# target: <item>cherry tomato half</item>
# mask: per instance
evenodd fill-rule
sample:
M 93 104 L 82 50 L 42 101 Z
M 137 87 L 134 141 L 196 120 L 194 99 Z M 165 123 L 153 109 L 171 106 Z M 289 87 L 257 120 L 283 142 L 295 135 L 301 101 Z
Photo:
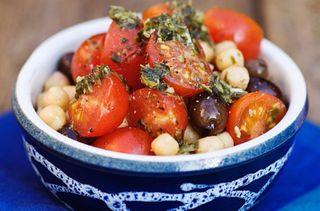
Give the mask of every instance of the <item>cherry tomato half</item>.
M 172 12 L 169 7 L 168 3 L 160 3 L 155 5 L 154 5 L 144 10 L 142 15 L 143 19 L 143 20 L 147 20 L 147 19 L 159 16 L 162 14 L 166 14 L 171 15 Z
M 287 110 L 285 104 L 281 100 L 274 96 L 266 93 L 260 92 L 253 92 L 243 96 L 234 103 L 231 107 L 229 113 L 229 117 L 227 125 L 227 130 L 233 138 L 235 145 L 243 143 L 249 140 L 259 136 L 263 134 L 272 128 L 282 119 L 285 114 Z
M 206 85 L 210 82 L 210 76 L 212 75 L 212 71 L 208 64 L 205 60 L 203 56 L 196 53 L 191 50 L 180 42 L 176 41 L 172 41 L 156 42 L 155 36 L 152 36 L 149 41 L 147 47 L 147 51 L 149 58 L 149 63 L 152 68 L 155 63 L 163 63 L 169 66 L 170 70 L 169 74 L 165 76 L 164 80 L 169 86 L 173 87 L 176 93 L 182 96 L 192 96 L 203 91 L 201 84 Z
M 96 140 L 92 145 L 96 147 L 104 149 L 113 151 L 133 154 L 148 155 L 154 155 L 151 151 L 151 144 L 153 139 L 148 133 L 141 129 L 137 128 L 127 127 L 129 128 L 121 128 L 117 129 L 111 133 L 101 137 Z
M 260 52 L 260 44 L 263 37 L 263 32 L 259 25 L 253 20 L 249 17 L 241 13 L 231 10 L 214 7 L 208 10 L 205 14 L 205 19 L 204 23 L 208 29 L 212 39 L 216 42 L 220 42 L 226 40 L 233 40 L 244 55 L 245 59 L 253 59 L 258 57 Z
M 71 67 L 72 77 L 75 82 L 78 76 L 84 76 L 89 74 L 94 67 L 101 64 L 101 55 L 103 48 L 106 33 L 101 33 L 103 34 L 98 34 L 91 37 L 83 42 L 79 48 L 76 51 L 73 57 Z
M 129 95 L 124 84 L 122 82 L 115 74 L 109 74 L 106 78 L 101 80 L 101 82 L 96 84 L 92 87 L 92 91 L 82 95 L 75 101 L 69 106 L 68 114 L 72 128 L 83 137 L 94 137 L 101 136 L 112 131 L 118 127 L 122 122 L 124 118 L 127 114 L 129 105 Z
M 113 21 L 110 27 L 106 36 L 104 44 L 105 48 L 102 54 L 102 64 L 106 64 L 114 71 L 124 76 L 129 86 L 130 86 L 134 89 L 137 89 L 143 87 L 140 81 L 140 65 L 145 64 L 145 55 L 143 47 L 137 42 L 137 35 L 141 28 L 140 26 L 134 29 L 122 28 Z
M 155 137 L 165 132 L 170 134 L 178 139 L 182 138 L 183 131 L 186 129 L 188 121 L 188 116 L 184 102 L 181 98 L 173 95 L 169 95 L 157 90 L 146 88 L 145 88 L 134 91 L 131 97 L 130 102 L 128 118 L 128 122 L 130 126 L 140 127 L 148 131 L 151 135 Z

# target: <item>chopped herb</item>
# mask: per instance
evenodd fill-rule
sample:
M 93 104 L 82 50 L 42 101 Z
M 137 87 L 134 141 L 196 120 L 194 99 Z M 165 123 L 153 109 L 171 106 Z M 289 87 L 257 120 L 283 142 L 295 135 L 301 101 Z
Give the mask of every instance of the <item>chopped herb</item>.
M 129 11 L 122 7 L 118 6 L 111 6 L 111 7 L 109 11 L 109 17 L 114 21 L 122 28 L 132 29 L 137 28 L 138 24 L 139 26 L 140 21 L 139 17 L 133 12 Z
M 114 52 L 111 52 L 111 53 L 110 57 L 113 62 L 114 60 L 114 62 L 119 64 L 120 63 L 122 62 L 122 57 L 118 54 Z
M 76 81 L 76 91 L 75 98 L 78 99 L 82 94 L 86 94 L 87 93 L 92 92 L 92 88 L 95 84 L 99 84 L 100 83 L 102 79 L 106 78 L 110 73 L 110 70 L 108 66 L 106 65 L 100 65 L 102 66 L 97 66 L 92 70 L 90 74 L 82 77 L 78 77 Z
M 197 151 L 198 147 L 198 142 L 192 143 L 186 143 L 182 142 L 179 147 L 179 149 L 178 154 L 180 155 L 193 154 Z
M 204 25 L 204 14 L 194 8 L 191 0 L 187 0 L 189 1 L 173 1 L 170 5 L 170 9 L 172 10 L 173 16 L 175 16 L 180 19 L 183 20 L 189 30 L 190 34 L 191 34 L 192 38 L 199 39 L 206 42 L 212 47 L 213 43 L 209 36 L 207 28 Z
M 195 50 L 195 46 L 192 39 L 189 31 L 187 27 L 181 19 L 177 17 L 170 17 L 169 15 L 165 14 L 161 14 L 160 16 L 154 17 L 145 21 L 144 26 L 144 30 L 139 33 L 140 39 L 149 39 L 153 33 L 156 33 L 157 37 L 157 41 L 161 42 L 166 41 L 175 40 L 181 42 L 192 50 Z
M 246 94 L 247 94 L 247 92 L 239 88 L 234 88 L 225 82 L 221 80 L 220 80 L 218 75 L 214 74 L 212 78 L 211 85 L 209 86 L 202 86 L 206 91 L 213 92 L 219 96 L 225 103 L 230 104 L 236 99 L 237 99 Z
M 129 40 L 127 38 L 123 37 L 122 39 L 121 37 L 121 43 L 124 44 L 128 42 Z
M 163 41 L 176 40 L 182 43 L 187 46 L 192 50 L 198 53 L 197 49 L 193 43 L 193 39 L 197 39 L 207 42 L 210 46 L 214 45 L 208 33 L 207 29 L 204 25 L 204 14 L 196 10 L 193 6 L 191 1 L 172 1 L 169 5 L 171 11 L 173 15 L 170 17 L 169 15 L 165 14 L 149 19 L 144 23 L 144 29 L 139 34 L 139 40 L 149 39 L 153 33 L 156 33 L 158 41 Z
M 148 65 L 144 66 L 141 67 L 141 82 L 150 88 L 155 88 L 164 91 L 168 91 L 170 90 L 168 85 L 162 81 L 162 78 L 169 73 L 170 70 L 168 66 L 164 64 L 157 64 L 159 63 L 155 64 L 154 68 L 152 68 Z

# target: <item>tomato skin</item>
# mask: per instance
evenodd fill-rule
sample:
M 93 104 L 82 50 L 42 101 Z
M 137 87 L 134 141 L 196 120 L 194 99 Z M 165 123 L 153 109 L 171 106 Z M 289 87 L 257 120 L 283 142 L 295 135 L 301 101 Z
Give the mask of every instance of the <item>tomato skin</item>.
M 260 44 L 263 37 L 263 32 L 259 25 L 255 21 L 249 17 L 241 13 L 231 10 L 214 7 L 205 12 L 205 19 L 204 23 L 207 27 L 212 39 L 216 42 L 220 42 L 226 40 L 233 40 L 244 55 L 245 59 L 254 59 L 258 57 L 260 53 Z
M 73 57 L 71 65 L 71 71 L 73 80 L 76 81 L 77 76 L 84 76 L 89 74 L 94 67 L 101 64 L 101 54 L 103 50 L 104 41 L 105 39 L 106 33 L 102 33 L 93 36 L 83 42 L 79 48 L 76 51 Z
M 188 116 L 186 108 L 184 101 L 180 97 L 163 93 L 161 91 L 148 88 L 145 88 L 134 91 L 130 99 L 130 104 L 129 109 L 128 120 L 129 126 L 133 126 L 142 128 L 147 131 L 154 137 L 166 132 L 178 139 L 182 138 L 183 131 L 186 129 L 188 122 Z
M 236 101 L 231 107 L 229 113 L 229 118 L 227 124 L 227 130 L 230 134 L 234 140 L 234 144 L 237 145 L 259 136 L 263 134 L 269 130 L 273 127 L 282 119 L 285 114 L 287 110 L 285 105 L 280 99 L 269 94 L 257 91 L 259 92 L 253 92 L 245 95 Z M 240 133 L 237 134 L 235 127 L 237 127 Z
M 102 63 L 107 65 L 114 71 L 124 76 L 129 86 L 130 86 L 134 89 L 137 89 L 143 87 L 140 81 L 140 65 L 144 65 L 146 62 L 145 55 L 143 47 L 137 41 L 137 35 L 141 28 L 141 26 L 136 27 L 138 28 L 132 29 L 122 28 L 113 21 L 111 25 L 105 38 L 104 47 L 101 59 Z M 116 57 L 119 61 L 115 60 Z
M 147 155 L 154 155 L 151 151 L 151 144 L 153 139 L 148 133 L 141 129 L 130 127 L 125 128 L 119 128 L 111 133 L 101 137 L 94 141 L 92 145 L 96 147 L 101 148 L 107 150 L 132 154 Z
M 198 85 L 201 84 L 208 85 L 210 81 L 210 77 L 213 71 L 212 71 L 202 54 L 196 54 L 187 47 L 181 43 L 177 41 L 173 41 L 157 42 L 155 36 L 152 36 L 149 41 L 146 50 L 148 54 L 149 63 L 152 68 L 156 63 L 164 63 L 169 66 L 170 70 L 169 74 L 164 77 L 164 81 L 175 90 L 175 92 L 181 96 L 186 97 L 192 96 L 199 93 L 203 91 L 202 87 Z
M 166 3 L 161 3 L 154 5 L 144 10 L 142 15 L 143 19 L 143 20 L 147 20 L 147 19 L 159 16 L 162 14 L 166 14 L 171 15 L 172 11 L 170 9 L 168 4 Z
M 91 92 L 82 95 L 75 101 L 69 106 L 68 113 L 71 125 L 73 129 L 83 137 L 94 137 L 101 136 L 112 131 L 118 127 L 122 122 L 122 121 L 127 114 L 129 105 L 129 95 L 124 84 L 122 82 L 115 74 L 109 74 L 106 78 L 101 80 L 101 83 L 94 85 Z

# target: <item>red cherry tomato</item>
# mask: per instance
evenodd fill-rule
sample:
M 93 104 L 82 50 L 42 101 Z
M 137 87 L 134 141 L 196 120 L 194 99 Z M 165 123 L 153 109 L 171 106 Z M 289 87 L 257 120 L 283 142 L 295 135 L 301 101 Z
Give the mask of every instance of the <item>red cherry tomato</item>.
M 147 19 L 159 16 L 162 14 L 166 14 L 171 15 L 172 12 L 169 7 L 168 3 L 160 3 L 155 5 L 154 5 L 144 10 L 142 15 L 143 19 L 143 20 L 147 20 Z
M 260 52 L 260 44 L 263 37 L 263 32 L 259 25 L 253 20 L 249 17 L 241 13 L 231 10 L 214 7 L 208 10 L 205 14 L 205 20 L 204 24 L 206 25 L 208 29 L 212 39 L 216 42 L 220 42 L 226 40 L 233 40 L 237 45 L 244 55 L 245 59 L 253 59 L 258 57 Z
M 169 95 L 157 90 L 146 88 L 145 88 L 134 91 L 131 97 L 130 102 L 128 118 L 128 122 L 130 126 L 134 126 L 143 128 L 155 137 L 163 133 L 168 133 L 177 138 L 177 139 L 181 139 L 184 130 L 186 129 L 188 121 L 188 116 L 184 102 L 181 98 L 173 95 Z
M 76 51 L 73 57 L 71 67 L 72 76 L 74 81 L 76 81 L 77 76 L 84 76 L 89 74 L 94 67 L 101 64 L 101 55 L 104 43 L 105 35 L 107 34 L 103 33 L 102 34 L 98 34 L 91 37 L 83 42 L 79 48 Z
M 229 113 L 229 117 L 227 125 L 227 130 L 233 138 L 235 145 L 243 143 L 249 140 L 259 136 L 263 134 L 269 130 L 273 127 L 282 119 L 285 114 L 287 110 L 285 104 L 281 100 L 274 96 L 266 93 L 260 92 L 253 92 L 243 96 L 234 103 L 231 107 Z
M 149 64 L 153 67 L 155 63 L 163 63 L 169 66 L 170 70 L 169 74 L 164 77 L 164 81 L 169 85 L 174 88 L 176 93 L 182 96 L 192 96 L 203 91 L 201 85 L 208 85 L 210 81 L 210 76 L 212 75 L 212 71 L 208 64 L 205 60 L 202 54 L 198 54 L 191 51 L 188 47 L 177 41 L 156 42 L 155 36 L 152 36 L 148 43 L 147 47 L 147 51 L 149 58 Z
M 148 155 L 154 155 L 151 151 L 151 145 L 153 138 L 146 132 L 138 128 L 127 127 L 129 128 L 121 128 L 117 129 L 111 133 L 101 137 L 94 141 L 92 145 L 96 147 L 104 149 L 113 151 L 133 154 Z
M 105 38 L 105 42 L 104 44 L 105 48 L 102 54 L 102 64 L 106 64 L 114 71 L 124 76 L 129 86 L 130 86 L 134 89 L 137 89 L 143 87 L 140 81 L 140 65 L 145 64 L 145 55 L 143 47 L 137 42 L 137 35 L 141 28 L 140 26 L 134 29 L 122 28 L 113 21 Z
M 72 128 L 82 136 L 85 137 L 94 137 L 101 136 L 112 131 L 118 127 L 122 122 L 124 118 L 127 114 L 129 105 L 129 96 L 125 86 L 119 78 L 114 74 L 109 74 L 106 78 L 101 80 L 101 82 L 94 85 L 91 92 L 82 95 L 75 101 L 69 106 L 68 114 Z

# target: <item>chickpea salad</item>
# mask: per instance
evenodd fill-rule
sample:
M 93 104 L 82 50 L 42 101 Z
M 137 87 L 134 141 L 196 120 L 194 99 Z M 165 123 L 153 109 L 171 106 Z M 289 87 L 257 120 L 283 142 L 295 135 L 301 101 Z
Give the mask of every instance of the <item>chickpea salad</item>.
M 202 13 L 194 8 L 191 1 L 172 1 L 154 5 L 144 10 L 141 18 L 135 13 L 119 6 L 111 6 L 109 13 L 112 23 L 106 32 L 94 35 L 83 42 L 75 51 L 63 55 L 57 63 L 57 69 L 46 81 L 43 86 L 43 92 L 38 95 L 35 107 L 40 118 L 53 129 L 74 140 L 107 150 L 133 154 L 165 156 L 185 154 L 210 153 L 244 143 L 263 134 L 275 126 L 286 115 L 287 108 L 280 89 L 268 79 L 268 68 L 266 62 L 259 57 L 263 32 L 258 24 L 248 16 L 232 10 L 214 7 Z

